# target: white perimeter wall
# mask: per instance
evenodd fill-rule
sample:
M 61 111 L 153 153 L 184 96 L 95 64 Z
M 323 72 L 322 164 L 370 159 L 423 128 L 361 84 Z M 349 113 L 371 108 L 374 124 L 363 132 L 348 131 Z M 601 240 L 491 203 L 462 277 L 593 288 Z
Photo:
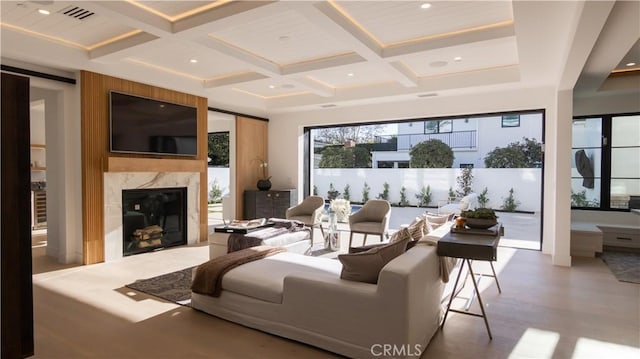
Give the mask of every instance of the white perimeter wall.
M 318 190 L 318 195 L 327 198 L 327 192 L 331 183 L 343 196 L 345 186 L 349 184 L 351 201 L 362 201 L 362 191 L 365 181 L 370 188 L 369 198 L 376 198 L 383 190 L 383 183 L 389 183 L 389 202 L 396 203 L 400 202 L 400 189 L 405 186 L 407 198 L 411 205 L 415 205 L 419 202 L 415 195 L 420 192 L 423 186 L 429 185 L 432 193 L 431 206 L 437 206 L 439 201 L 447 201 L 449 187 L 456 189 L 456 180 L 462 169 L 314 169 L 314 184 Z M 503 202 L 504 198 L 508 197 L 510 188 L 514 188 L 514 197 L 520 204 L 517 210 L 539 212 L 541 208 L 541 198 L 542 170 L 534 168 L 524 169 L 473 169 L 472 191 L 479 194 L 486 186 L 490 202 L 486 205 L 491 208 L 499 209 Z

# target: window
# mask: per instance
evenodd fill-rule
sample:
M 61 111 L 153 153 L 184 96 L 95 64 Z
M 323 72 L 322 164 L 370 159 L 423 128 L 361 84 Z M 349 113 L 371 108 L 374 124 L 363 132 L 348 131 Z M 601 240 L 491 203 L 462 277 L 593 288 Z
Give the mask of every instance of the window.
M 378 161 L 377 164 L 377 168 L 394 168 L 394 162 L 392 161 Z
M 217 132 L 213 133 L 208 133 L 208 167 L 229 167 L 229 132 Z
M 636 159 L 640 158 L 640 114 L 610 115 L 574 118 L 572 129 L 572 208 L 621 209 L 628 209 L 635 199 L 640 196 L 640 162 Z
M 520 116 L 518 115 L 503 115 L 502 118 L 502 126 L 503 128 L 514 127 L 520 127 Z
M 409 161 L 398 161 L 397 163 L 397 167 L 400 168 L 410 168 L 410 164 Z
M 474 164 L 462 163 L 459 166 L 459 168 L 472 168 L 470 169 L 474 168 Z
M 424 130 L 425 134 L 445 133 L 449 133 L 453 131 L 452 120 L 429 120 L 424 122 Z
M 630 208 L 629 203 L 631 196 L 635 197 L 640 195 L 640 115 L 633 116 L 615 116 L 611 118 L 611 133 L 610 140 L 611 146 L 610 203 L 610 208 Z

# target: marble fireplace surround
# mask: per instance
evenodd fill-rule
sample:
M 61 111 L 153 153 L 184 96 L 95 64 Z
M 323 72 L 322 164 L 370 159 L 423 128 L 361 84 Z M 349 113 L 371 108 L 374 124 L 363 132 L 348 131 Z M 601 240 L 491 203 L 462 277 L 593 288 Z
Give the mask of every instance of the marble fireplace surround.
M 199 229 L 200 211 L 199 207 L 200 173 L 193 172 L 104 172 L 104 228 L 105 262 L 111 261 L 123 258 L 123 234 L 122 211 L 122 190 L 133 189 L 143 189 L 177 187 L 187 187 L 187 211 L 186 215 L 187 231 L 187 244 L 197 243 L 199 239 Z

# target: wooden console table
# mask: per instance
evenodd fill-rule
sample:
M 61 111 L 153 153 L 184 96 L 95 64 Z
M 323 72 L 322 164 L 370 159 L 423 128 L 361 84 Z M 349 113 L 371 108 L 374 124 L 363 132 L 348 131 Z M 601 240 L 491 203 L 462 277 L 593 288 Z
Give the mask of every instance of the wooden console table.
M 497 247 L 499 242 L 501 231 L 501 226 L 499 223 L 494 235 L 462 233 L 453 233 L 449 232 L 438 241 L 437 254 L 441 256 L 460 258 L 463 260 L 454 285 L 441 326 L 443 329 L 448 313 L 451 311 L 462 314 L 474 316 L 483 318 L 490 339 L 492 339 L 492 335 L 478 286 L 481 276 L 494 277 L 499 293 L 501 293 L 501 289 L 493 266 L 492 262 L 497 260 Z M 457 294 L 456 290 L 458 286 L 459 282 L 465 263 L 466 264 L 474 286 L 474 293 L 470 300 L 476 295 L 479 303 L 482 314 L 473 313 L 468 311 L 468 305 L 465 311 L 455 309 L 451 309 L 451 305 Z M 480 260 L 489 262 L 493 274 L 478 274 L 478 281 L 472 269 L 472 260 Z

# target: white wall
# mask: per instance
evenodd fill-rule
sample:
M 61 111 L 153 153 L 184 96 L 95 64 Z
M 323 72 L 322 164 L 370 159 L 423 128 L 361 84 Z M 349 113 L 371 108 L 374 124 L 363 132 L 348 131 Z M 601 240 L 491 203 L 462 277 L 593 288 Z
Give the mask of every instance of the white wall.
M 80 136 L 80 84 L 73 85 L 39 78 L 30 77 L 31 101 L 42 99 L 45 101 L 46 162 L 47 166 L 47 255 L 55 258 L 62 263 L 82 263 L 82 194 Z M 71 75 L 72 79 L 80 76 Z
M 303 180 L 302 171 L 303 157 L 303 126 L 328 125 L 347 122 L 352 123 L 427 117 L 452 116 L 525 110 L 545 109 L 545 130 L 546 146 L 544 179 L 545 193 L 543 224 L 544 253 L 553 254 L 555 241 L 562 242 L 561 248 L 568 247 L 569 235 L 559 235 L 556 231 L 556 222 L 552 216 L 570 217 L 569 201 L 570 195 L 570 149 L 565 155 L 563 147 L 559 149 L 555 142 L 570 139 L 571 117 L 560 117 L 567 125 L 558 127 L 557 92 L 555 88 L 545 87 L 469 94 L 426 98 L 394 103 L 382 103 L 363 106 L 339 107 L 292 113 L 277 114 L 270 117 L 269 130 L 269 155 L 274 187 L 286 188 L 294 187 L 299 190 L 298 196 L 302 199 Z M 556 167 L 558 156 L 566 156 L 567 169 Z M 558 202 L 565 202 L 566 206 L 562 205 Z
M 369 198 L 376 198 L 383 190 L 383 183 L 389 183 L 389 201 L 397 204 L 400 200 L 400 190 L 404 185 L 407 198 L 411 205 L 417 205 L 418 199 L 414 196 L 420 192 L 423 186 L 430 186 L 432 197 L 431 206 L 437 206 L 439 201 L 446 201 L 448 197 L 448 191 L 450 187 L 456 189 L 456 179 L 461 174 L 461 169 L 314 169 L 314 183 L 317 187 L 319 195 L 326 198 L 331 183 L 343 196 L 345 185 L 350 185 L 350 197 L 352 201 L 362 202 L 362 191 L 365 181 L 370 188 Z M 542 169 L 529 168 L 525 169 L 473 169 L 473 175 L 472 190 L 478 194 L 486 187 L 490 201 L 487 206 L 498 210 L 507 196 L 510 188 L 514 188 L 514 197 L 520 204 L 517 209 L 523 211 L 540 212 L 541 200 Z

